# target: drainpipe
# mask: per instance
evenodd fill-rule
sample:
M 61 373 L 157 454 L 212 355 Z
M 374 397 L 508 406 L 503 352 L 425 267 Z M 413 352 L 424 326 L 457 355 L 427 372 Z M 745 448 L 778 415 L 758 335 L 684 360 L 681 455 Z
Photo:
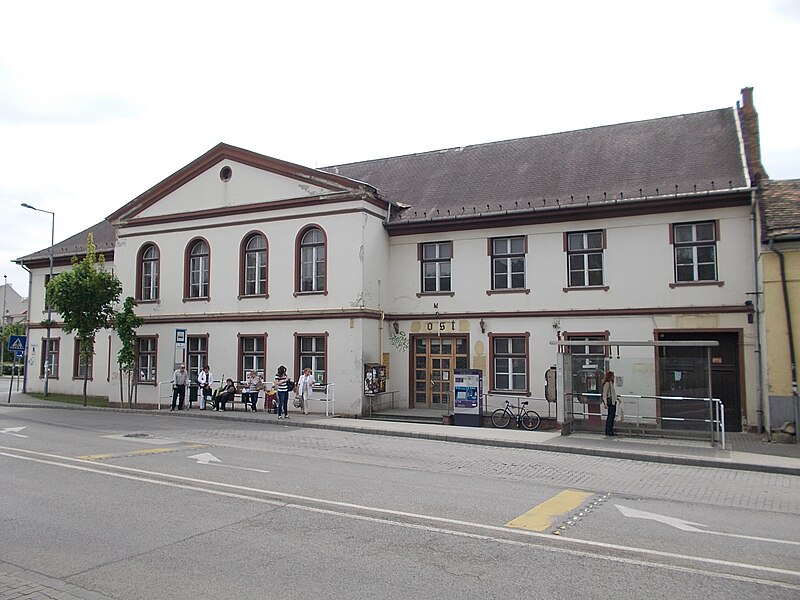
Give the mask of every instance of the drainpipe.
M 756 211 L 759 210 L 756 191 L 754 190 L 752 193 L 752 200 L 751 205 L 753 208 L 751 213 L 753 242 L 753 250 L 755 293 L 754 311 L 756 330 L 756 346 L 755 350 L 758 361 L 758 366 L 756 374 L 757 400 L 758 404 L 757 408 L 758 428 L 759 433 L 764 432 L 766 427 L 764 415 L 764 395 L 762 383 L 762 370 L 764 367 L 764 360 L 761 342 L 761 318 L 760 301 L 762 292 L 759 286 L 759 268 L 760 240 L 758 232 L 758 221 Z
M 800 436 L 797 431 L 798 421 L 798 412 L 800 412 L 798 405 L 798 389 L 796 371 L 796 360 L 794 346 L 794 339 L 793 328 L 791 318 L 790 306 L 786 276 L 784 255 L 780 250 L 773 245 L 774 239 L 770 239 L 770 249 L 776 253 L 779 259 L 780 271 L 785 313 L 787 325 L 787 331 L 789 346 L 791 375 L 792 381 L 792 397 L 794 412 L 795 434 L 795 443 L 800 443 Z

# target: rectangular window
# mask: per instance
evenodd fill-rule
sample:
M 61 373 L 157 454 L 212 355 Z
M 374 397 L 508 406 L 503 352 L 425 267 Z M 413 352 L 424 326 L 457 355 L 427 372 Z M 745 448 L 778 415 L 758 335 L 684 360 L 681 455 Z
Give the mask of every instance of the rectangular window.
M 298 350 L 298 354 L 299 372 L 302 372 L 306 367 L 311 368 L 312 374 L 316 382 L 320 384 L 327 382 L 326 338 L 323 334 L 318 336 L 298 336 L 297 340 Z
M 513 289 L 525 289 L 525 261 L 526 245 L 524 236 L 517 237 L 498 238 L 491 240 L 492 270 L 492 285 L 494 290 Z
M 45 374 L 45 370 L 49 368 L 49 373 L 48 378 L 58 378 L 59 373 L 60 353 L 60 339 L 50 339 L 49 342 L 45 337 L 42 341 L 42 347 L 43 351 L 40 366 L 40 377 L 44 378 Z M 47 347 L 45 350 L 45 344 Z
M 83 380 L 88 371 L 87 379 L 92 379 L 93 361 L 93 356 L 83 357 L 81 354 L 81 345 L 79 339 L 75 339 L 74 342 L 73 378 Z
M 422 243 L 421 245 L 422 289 L 423 293 L 430 292 L 451 292 L 451 274 L 452 242 Z
M 528 392 L 528 377 L 527 373 L 528 357 L 528 336 L 490 336 L 493 353 L 492 389 L 498 391 L 511 391 L 521 393 Z
M 677 224 L 673 225 L 673 240 L 675 263 L 675 283 L 689 282 L 710 281 L 717 281 L 716 244 L 716 228 L 714 222 Z
M 47 311 L 49 307 L 49 304 L 47 300 L 47 285 L 48 285 L 51 278 L 49 273 L 48 273 L 44 275 L 44 310 Z M 55 277 L 55 274 L 52 276 Z
M 191 383 L 196 383 L 199 373 L 208 362 L 207 351 L 208 353 L 208 336 L 187 336 L 187 361 L 186 365 L 189 375 Z
M 603 265 L 604 231 L 589 231 L 586 232 L 567 233 L 568 287 L 604 286 Z
M 240 352 L 242 363 L 241 362 L 240 380 L 246 380 L 251 371 L 255 371 L 264 378 L 266 375 L 266 336 L 260 335 L 258 336 L 244 336 L 240 337 Z
M 156 361 L 157 355 L 157 337 L 141 337 L 137 338 L 137 355 L 138 377 L 138 382 L 143 383 L 157 383 Z

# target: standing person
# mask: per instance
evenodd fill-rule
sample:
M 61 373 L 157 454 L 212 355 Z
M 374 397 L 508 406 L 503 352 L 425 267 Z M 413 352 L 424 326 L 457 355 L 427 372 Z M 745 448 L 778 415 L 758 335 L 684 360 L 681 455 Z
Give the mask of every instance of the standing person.
M 287 371 L 285 366 L 281 365 L 278 369 L 274 381 L 274 385 L 278 395 L 278 419 L 283 418 L 288 419 L 288 383 L 289 379 L 287 375 Z
M 242 392 L 242 398 L 243 402 L 250 402 L 254 413 L 257 409 L 258 391 L 264 387 L 263 381 L 260 375 L 258 375 L 256 371 L 250 371 L 249 375 L 245 383 L 246 390 Z M 265 410 L 267 410 L 266 399 L 265 401 Z
M 189 382 L 189 375 L 185 368 L 185 364 L 180 364 L 178 369 L 174 371 L 172 380 L 173 386 L 173 394 L 170 412 L 174 411 L 176 407 L 176 399 L 178 403 L 178 409 L 183 411 L 186 391 L 186 387 Z
M 311 373 L 311 367 L 306 367 L 298 380 L 296 393 L 301 399 L 301 409 L 303 414 L 308 415 L 308 401 L 311 395 L 315 381 Z
M 232 379 L 228 378 L 224 387 L 213 399 L 214 411 L 220 411 L 218 410 L 226 411 L 226 403 L 229 401 L 233 401 L 236 391 L 236 387 Z
M 607 408 L 607 417 L 605 427 L 605 436 L 614 436 L 618 435 L 614 431 L 614 422 L 616 414 L 618 399 L 614 384 L 614 380 L 615 376 L 613 371 L 608 371 L 605 375 L 602 382 L 602 398 L 603 402 Z
M 199 384 L 201 394 L 200 399 L 200 410 L 206 410 L 206 400 L 212 396 L 212 386 L 214 382 L 213 375 L 210 371 L 209 365 L 205 365 L 203 371 L 200 372 L 198 376 L 198 386 Z

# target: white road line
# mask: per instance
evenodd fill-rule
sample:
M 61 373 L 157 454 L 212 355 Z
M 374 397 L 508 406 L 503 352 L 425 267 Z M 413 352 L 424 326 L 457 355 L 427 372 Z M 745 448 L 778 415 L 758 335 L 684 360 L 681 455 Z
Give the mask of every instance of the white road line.
M 107 464 L 100 465 L 87 461 L 70 457 L 0 446 L 2 450 L 44 457 L 40 458 L 0 452 L 0 456 L 143 482 L 251 501 L 274 506 L 281 506 L 353 519 L 385 524 L 513 545 L 532 545 L 524 540 L 515 540 L 447 529 L 430 525 L 424 525 L 354 514 L 340 511 L 251 496 L 239 492 L 245 492 L 356 510 L 397 517 L 403 517 L 448 525 L 455 525 L 528 538 L 545 539 L 552 543 L 566 543 L 600 549 L 636 553 L 662 558 L 669 558 L 705 564 L 792 577 L 800 580 L 800 571 L 763 566 L 620 545 L 561 537 L 530 531 L 483 524 L 310 497 L 274 491 Z M 800 585 L 745 576 L 607 555 L 587 551 L 549 546 L 543 549 L 560 553 L 634 565 L 659 568 L 779 587 L 800 591 Z M 239 491 L 234 492 L 195 487 L 191 483 L 226 488 Z M 188 483 L 178 483 L 147 478 L 147 476 L 166 478 Z M 66 461 L 80 464 L 66 464 L 57 461 Z M 111 472 L 116 470 L 135 474 Z

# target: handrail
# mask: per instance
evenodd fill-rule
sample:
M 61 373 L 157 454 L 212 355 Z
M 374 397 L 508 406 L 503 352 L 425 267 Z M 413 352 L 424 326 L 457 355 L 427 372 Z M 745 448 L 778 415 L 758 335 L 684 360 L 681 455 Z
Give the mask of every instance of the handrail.
M 172 385 L 172 381 L 168 381 L 162 381 L 158 382 L 158 410 L 162 409 L 161 408 L 161 401 L 162 397 L 170 398 L 171 400 L 171 394 L 165 395 L 167 396 L 162 396 L 161 390 L 161 386 L 164 384 L 168 384 Z
M 671 396 L 658 396 L 642 394 L 618 394 L 618 418 L 620 422 L 628 422 L 628 418 L 634 418 L 635 426 L 639 427 L 642 421 L 649 420 L 656 422 L 660 421 L 704 423 L 709 424 L 711 435 L 711 445 L 715 445 L 719 433 L 721 448 L 726 450 L 724 403 L 718 398 Z M 711 409 L 706 418 L 671 417 L 642 415 L 639 401 L 644 399 L 653 400 L 667 400 L 711 402 Z M 571 397 L 572 415 L 578 414 L 584 419 L 591 416 L 605 417 L 602 404 L 600 400 L 601 394 L 596 392 L 572 392 L 564 395 Z M 601 403 L 600 412 L 591 412 L 587 409 L 585 401 L 576 400 L 576 397 L 588 397 Z M 576 402 L 584 408 L 577 414 L 574 409 Z M 631 407 L 635 405 L 635 414 L 629 414 L 630 408 L 625 410 L 624 406 Z
M 322 384 L 325 388 L 325 398 L 319 400 L 326 403 L 325 406 L 326 408 L 325 415 L 329 417 L 329 407 L 330 409 L 330 416 L 335 416 L 335 383 L 326 383 Z M 314 384 L 318 387 L 321 387 L 317 384 Z

